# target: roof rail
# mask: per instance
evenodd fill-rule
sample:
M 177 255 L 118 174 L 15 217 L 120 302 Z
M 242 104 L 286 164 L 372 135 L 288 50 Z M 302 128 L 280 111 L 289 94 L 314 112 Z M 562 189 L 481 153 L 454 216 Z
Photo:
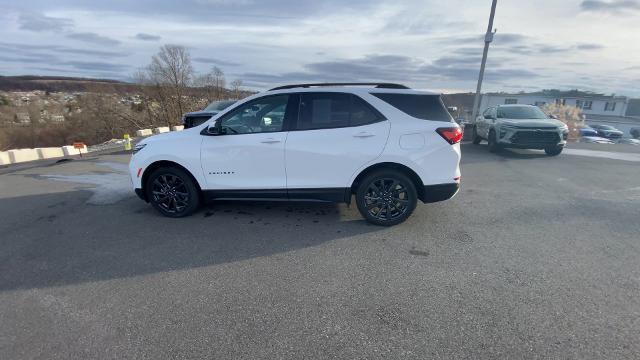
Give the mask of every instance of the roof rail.
M 352 83 L 317 83 L 297 84 L 281 86 L 270 89 L 269 91 L 281 90 L 297 88 L 322 87 L 343 86 L 375 86 L 376 88 L 393 89 L 411 89 L 405 85 L 390 83 L 366 82 L 354 82 Z

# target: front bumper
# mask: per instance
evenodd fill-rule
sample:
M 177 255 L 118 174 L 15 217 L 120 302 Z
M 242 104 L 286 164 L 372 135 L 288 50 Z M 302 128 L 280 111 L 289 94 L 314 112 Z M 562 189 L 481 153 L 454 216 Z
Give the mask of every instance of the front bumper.
M 149 201 L 146 196 L 146 195 L 143 190 L 139 188 L 135 188 L 134 190 L 137 196 L 141 199 L 147 202 L 149 202 Z
M 543 149 L 551 147 L 565 146 L 567 141 L 568 133 L 554 129 L 516 128 L 501 128 L 498 133 L 498 143 L 501 147 L 510 148 L 533 149 Z
M 428 185 L 424 187 L 424 191 L 420 199 L 425 203 L 430 203 L 439 202 L 451 199 L 452 197 L 456 195 L 460 187 L 460 183 L 447 183 L 449 184 Z

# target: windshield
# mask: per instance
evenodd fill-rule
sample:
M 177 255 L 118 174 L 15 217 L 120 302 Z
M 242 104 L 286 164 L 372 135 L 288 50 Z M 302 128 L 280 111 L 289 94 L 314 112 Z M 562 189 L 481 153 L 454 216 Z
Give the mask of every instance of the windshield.
M 211 103 L 203 110 L 208 111 L 221 111 L 234 104 L 237 101 L 215 101 Z
M 597 128 L 604 130 L 615 130 L 615 128 L 611 126 L 607 125 L 598 125 Z
M 497 110 L 497 118 L 518 119 L 545 119 L 549 117 L 537 107 L 529 106 L 521 106 L 515 107 L 499 107 Z

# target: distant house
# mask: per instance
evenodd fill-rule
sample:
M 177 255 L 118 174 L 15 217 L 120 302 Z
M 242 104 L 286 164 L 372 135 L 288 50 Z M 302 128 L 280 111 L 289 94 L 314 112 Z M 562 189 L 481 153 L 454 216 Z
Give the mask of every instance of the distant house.
M 542 106 L 553 103 L 578 107 L 583 111 L 587 118 L 604 116 L 609 117 L 626 117 L 629 100 L 626 96 L 611 96 L 575 90 L 569 91 L 545 90 L 540 92 L 511 94 L 507 93 L 489 93 L 482 96 L 480 108 L 481 112 L 489 107 L 507 104 L 525 104 L 529 105 Z
M 15 115 L 17 123 L 24 126 L 28 125 L 31 123 L 31 119 L 29 114 L 28 113 L 20 112 Z
M 52 115 L 49 117 L 49 121 L 56 123 L 61 123 L 65 121 L 65 117 L 62 115 Z
M 625 116 L 628 117 L 635 117 L 640 118 L 640 99 L 629 99 L 629 100 Z

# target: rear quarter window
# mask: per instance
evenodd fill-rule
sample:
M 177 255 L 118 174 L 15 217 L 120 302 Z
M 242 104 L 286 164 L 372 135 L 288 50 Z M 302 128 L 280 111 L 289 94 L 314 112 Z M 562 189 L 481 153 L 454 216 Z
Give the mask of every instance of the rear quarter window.
M 415 118 L 432 121 L 453 122 L 453 119 L 442 102 L 439 95 L 406 94 L 392 93 L 371 93 L 375 96 L 401 111 Z

